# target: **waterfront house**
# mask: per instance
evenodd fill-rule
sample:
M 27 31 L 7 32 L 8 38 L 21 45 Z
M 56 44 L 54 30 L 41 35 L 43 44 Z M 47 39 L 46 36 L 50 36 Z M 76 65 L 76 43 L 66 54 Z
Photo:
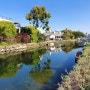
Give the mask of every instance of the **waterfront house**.
M 46 32 L 47 40 L 62 40 L 62 33 L 59 31 L 48 31 Z

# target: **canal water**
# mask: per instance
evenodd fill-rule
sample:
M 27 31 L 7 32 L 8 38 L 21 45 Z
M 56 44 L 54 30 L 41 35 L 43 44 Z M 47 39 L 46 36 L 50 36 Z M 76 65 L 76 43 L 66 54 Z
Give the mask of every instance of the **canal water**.
M 53 46 L 54 47 L 48 47 L 41 49 L 31 51 L 27 51 L 16 54 L 17 53 L 9 54 L 8 56 L 8 54 L 0 56 L 0 90 L 57 90 L 58 84 L 61 83 L 62 79 L 61 78 L 62 75 L 66 75 L 67 73 L 68 72 L 74 68 L 72 67 L 76 64 L 75 61 L 75 53 L 78 51 L 82 51 L 82 48 L 77 48 L 76 49 L 75 44 L 69 43 L 69 44 Z

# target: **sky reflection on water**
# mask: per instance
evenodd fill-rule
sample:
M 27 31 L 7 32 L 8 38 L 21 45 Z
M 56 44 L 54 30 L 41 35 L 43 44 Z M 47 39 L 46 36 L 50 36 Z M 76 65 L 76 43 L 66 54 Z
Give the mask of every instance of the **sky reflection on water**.
M 58 86 L 57 84 L 61 82 L 61 77 L 62 73 L 64 75 L 66 74 L 65 69 L 69 72 L 69 71 L 73 69 L 73 67 L 75 64 L 75 53 L 82 50 L 82 48 L 75 48 L 77 49 L 73 49 L 68 52 L 66 52 L 63 50 L 59 50 L 58 52 L 52 51 L 49 48 L 47 52 L 45 49 L 41 50 L 38 50 L 30 52 L 22 53 L 18 55 L 13 56 L 9 56 L 3 60 L 5 58 L 0 58 L 0 90 L 56 90 L 57 86 Z M 22 63 L 22 67 L 20 69 L 18 66 L 19 63 Z

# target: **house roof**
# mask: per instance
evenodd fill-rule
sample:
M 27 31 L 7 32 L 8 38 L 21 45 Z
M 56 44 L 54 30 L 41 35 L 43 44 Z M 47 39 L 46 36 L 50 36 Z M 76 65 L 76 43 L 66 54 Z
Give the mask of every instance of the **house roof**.
M 59 33 L 57 33 L 52 35 L 56 36 L 61 36 L 61 34 Z

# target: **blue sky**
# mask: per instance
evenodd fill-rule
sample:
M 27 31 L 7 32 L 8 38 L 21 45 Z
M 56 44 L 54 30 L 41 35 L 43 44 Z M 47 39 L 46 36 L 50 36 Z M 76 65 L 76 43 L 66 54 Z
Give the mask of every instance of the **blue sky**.
M 50 21 L 49 24 L 52 30 L 64 30 L 65 28 L 69 28 L 68 29 L 76 31 L 79 30 L 85 33 L 90 33 L 90 0 L 0 0 L 0 16 L 10 17 L 12 20 L 12 21 L 16 22 L 20 22 L 21 26 L 27 26 L 29 25 L 29 21 L 25 19 L 26 14 L 35 6 L 44 6 L 46 8 L 47 12 L 50 12 L 51 13 L 51 17 L 49 21 Z

